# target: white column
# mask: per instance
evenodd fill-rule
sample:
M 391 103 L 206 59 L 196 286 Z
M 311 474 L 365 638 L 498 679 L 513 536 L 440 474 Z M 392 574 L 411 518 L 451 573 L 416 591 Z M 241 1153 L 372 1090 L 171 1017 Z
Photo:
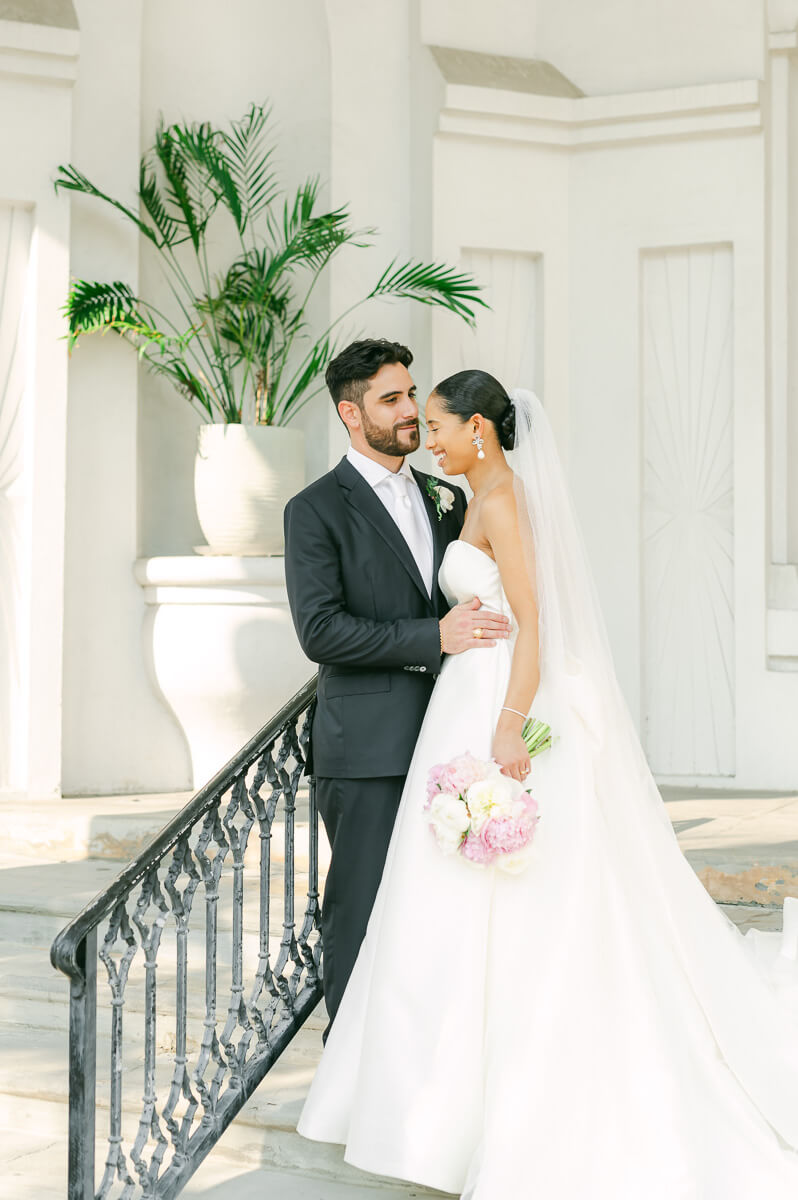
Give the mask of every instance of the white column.
M 13 356 L 12 386 L 0 398 L 0 425 L 4 446 L 14 477 L 5 516 L 15 507 L 15 530 L 0 528 L 0 570 L 12 584 L 16 600 L 0 652 L 0 688 L 14 715 L 1 741 L 0 788 L 40 795 L 56 793 L 60 786 L 64 567 L 65 475 L 67 360 L 61 311 L 69 280 L 69 208 L 52 191 L 55 166 L 70 159 L 72 88 L 76 76 L 79 46 L 78 30 L 0 20 L 0 111 L 13 118 L 0 122 L 0 196 L 12 275 L 0 301 L 4 344 Z
M 181 790 L 189 784 L 188 757 L 182 735 L 152 690 L 147 671 L 143 627 L 146 609 L 131 569 L 138 553 L 139 465 L 139 368 L 133 348 L 114 335 L 83 337 L 69 364 L 69 433 L 67 447 L 67 515 L 65 537 L 64 709 L 63 791 L 69 795 Z M 75 89 L 72 146 L 67 158 L 108 194 L 135 202 L 141 142 L 142 0 L 119 5 L 77 0 L 81 27 L 81 67 Z M 122 281 L 138 292 L 141 239 L 136 229 L 107 205 L 73 193 L 61 193 L 57 203 L 72 213 L 70 270 L 74 278 Z M 56 305 L 64 304 L 64 287 Z

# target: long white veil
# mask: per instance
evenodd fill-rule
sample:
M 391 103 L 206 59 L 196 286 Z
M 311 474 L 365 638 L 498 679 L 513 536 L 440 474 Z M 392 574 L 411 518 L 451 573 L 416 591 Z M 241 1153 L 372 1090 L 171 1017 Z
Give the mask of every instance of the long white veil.
M 646 790 L 659 807 L 659 794 L 646 764 L 633 721 L 618 682 L 597 590 L 551 426 L 541 401 L 530 391 L 518 388 L 511 393 L 516 423 L 515 447 L 509 460 L 516 476 L 516 498 L 529 573 L 534 582 L 539 612 L 541 680 L 558 691 L 585 724 L 594 753 L 609 749 L 608 738 L 617 746 L 621 739 L 634 756 L 634 771 L 648 777 Z

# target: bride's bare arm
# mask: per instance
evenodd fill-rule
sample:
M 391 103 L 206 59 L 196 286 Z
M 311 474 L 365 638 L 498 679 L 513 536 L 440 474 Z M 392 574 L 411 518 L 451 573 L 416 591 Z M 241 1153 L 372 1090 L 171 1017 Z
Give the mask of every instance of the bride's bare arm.
M 493 757 L 503 766 L 503 772 L 523 781 L 529 770 L 530 758 L 521 734 L 525 718 L 516 714 L 529 712 L 540 681 L 538 627 L 538 611 L 521 538 L 512 482 L 495 488 L 484 499 L 480 515 L 484 534 L 490 545 L 499 570 L 503 587 L 517 624 L 518 632 L 513 653 L 510 678 L 504 704 L 518 713 L 503 710 L 500 714 L 493 742 Z

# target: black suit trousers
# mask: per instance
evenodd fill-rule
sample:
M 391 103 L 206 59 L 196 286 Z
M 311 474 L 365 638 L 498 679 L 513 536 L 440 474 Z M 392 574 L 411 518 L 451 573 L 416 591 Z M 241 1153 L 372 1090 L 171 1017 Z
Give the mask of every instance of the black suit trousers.
M 381 876 L 405 780 L 404 775 L 379 778 L 353 779 L 320 777 L 316 779 L 316 799 L 332 851 L 331 865 L 326 878 L 322 905 L 323 975 L 324 996 L 330 1022 L 323 1036 L 325 1041 L 337 1011 L 364 937 Z

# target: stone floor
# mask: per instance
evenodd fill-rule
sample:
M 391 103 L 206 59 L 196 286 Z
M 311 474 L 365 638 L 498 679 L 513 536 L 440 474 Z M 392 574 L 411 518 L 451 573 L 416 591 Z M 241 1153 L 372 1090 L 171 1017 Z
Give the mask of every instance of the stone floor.
M 781 905 L 785 896 L 798 896 L 798 796 L 764 795 L 752 797 L 712 794 L 698 795 L 662 789 L 667 809 L 685 856 L 716 901 L 733 904 Z
M 14 851 L 0 856 L 0 1165 L 5 1200 L 64 1200 L 65 1175 L 67 1007 L 65 981 L 50 968 L 46 951 L 53 935 L 82 904 L 114 877 L 123 861 L 146 843 L 184 801 L 185 796 L 69 800 L 35 814 L 0 808 L 0 819 L 14 841 Z M 341 1149 L 306 1142 L 295 1134 L 295 1122 L 320 1052 L 324 1013 L 315 1013 L 182 1194 L 200 1200 L 367 1200 L 440 1196 L 418 1187 L 377 1180 L 343 1164 Z M 699 795 L 668 790 L 663 795 L 682 849 L 709 891 L 740 928 L 779 929 L 783 896 L 798 895 L 798 796 Z M 306 834 L 298 830 L 298 860 L 304 857 Z M 158 974 L 165 983 L 171 967 L 164 962 Z M 279 838 L 275 840 L 275 870 L 279 870 Z

